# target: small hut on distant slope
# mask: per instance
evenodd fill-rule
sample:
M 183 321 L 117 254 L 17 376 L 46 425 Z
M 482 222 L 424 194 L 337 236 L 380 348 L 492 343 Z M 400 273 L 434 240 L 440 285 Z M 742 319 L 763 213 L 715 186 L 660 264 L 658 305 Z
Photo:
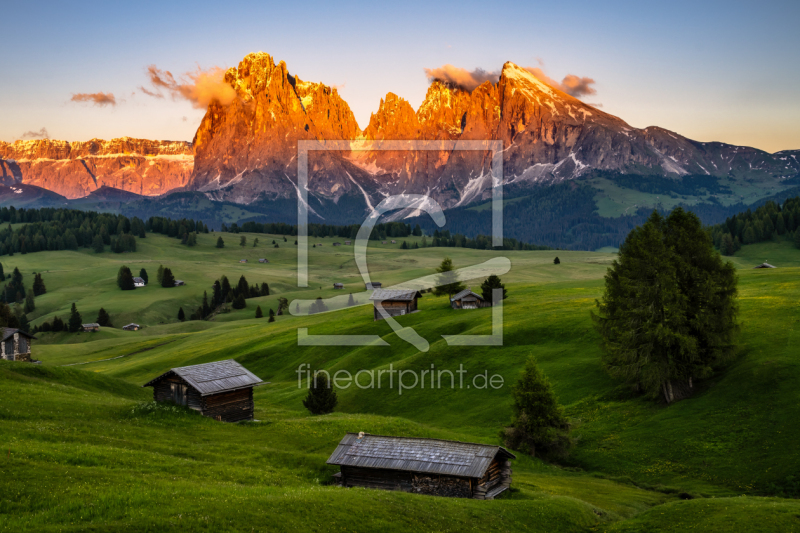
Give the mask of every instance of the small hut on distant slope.
M 777 268 L 776 267 L 766 262 L 762 263 L 762 264 L 755 267 L 753 268 L 756 269 L 775 268 Z
M 378 435 L 347 433 L 326 463 L 341 466 L 341 471 L 334 476 L 341 486 L 350 487 L 356 486 L 443 496 L 483 499 L 492 499 L 509 488 L 512 480 L 509 460 L 517 457 L 500 446 L 433 439 L 383 436 Z
M 202 415 L 222 421 L 231 422 L 253 419 L 254 408 L 253 395 L 253 387 L 261 384 L 262 380 L 250 372 L 234 360 L 226 360 L 217 362 L 174 368 L 146 383 L 143 387 L 153 386 L 154 401 L 160 402 L 169 401 L 200 411 Z
M 487 302 L 483 297 L 467 288 L 461 291 L 450 298 L 451 307 L 454 309 L 475 309 L 492 305 Z

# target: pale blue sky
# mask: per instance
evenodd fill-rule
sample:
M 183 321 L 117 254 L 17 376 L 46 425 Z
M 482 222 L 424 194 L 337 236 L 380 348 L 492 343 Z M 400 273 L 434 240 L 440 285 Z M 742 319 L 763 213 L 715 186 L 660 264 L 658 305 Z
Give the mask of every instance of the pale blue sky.
M 423 99 L 428 84 L 423 69 L 449 64 L 470 69 L 496 70 L 509 60 L 524 66 L 537 66 L 540 59 L 548 75 L 559 80 L 568 73 L 595 78 L 597 94 L 584 99 L 638 127 L 659 125 L 700 141 L 716 140 L 759 147 L 769 151 L 800 147 L 800 33 L 796 28 L 800 15 L 799 1 L 707 1 L 507 2 L 500 7 L 490 2 L 313 2 L 272 4 L 265 2 L 80 2 L 4 2 L 1 7 L 0 56 L 0 140 L 12 141 L 27 131 L 45 127 L 52 138 L 72 140 L 126 136 L 159 139 L 191 140 L 203 113 L 187 103 L 153 99 L 134 90 L 147 82 L 145 68 L 151 64 L 178 73 L 215 66 L 234 67 L 247 52 L 266 51 L 303 79 L 338 86 L 363 129 L 384 93 L 391 91 L 409 100 L 415 109 Z M 101 107 L 68 102 L 73 93 L 114 92 L 118 105 Z

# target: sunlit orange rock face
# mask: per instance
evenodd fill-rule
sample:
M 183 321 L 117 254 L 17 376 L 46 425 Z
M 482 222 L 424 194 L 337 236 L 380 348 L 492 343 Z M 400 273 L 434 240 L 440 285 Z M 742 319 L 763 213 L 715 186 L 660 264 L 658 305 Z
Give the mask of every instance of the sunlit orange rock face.
M 193 167 L 192 145 L 187 142 L 157 141 L 127 138 L 120 138 L 108 141 L 96 139 L 84 142 L 70 142 L 46 139 L 5 143 L 0 142 L 0 179 L 4 185 L 19 183 L 38 186 L 52 191 L 71 199 L 82 197 L 103 186 L 109 186 L 142 195 L 159 195 L 185 186 L 190 178 Z

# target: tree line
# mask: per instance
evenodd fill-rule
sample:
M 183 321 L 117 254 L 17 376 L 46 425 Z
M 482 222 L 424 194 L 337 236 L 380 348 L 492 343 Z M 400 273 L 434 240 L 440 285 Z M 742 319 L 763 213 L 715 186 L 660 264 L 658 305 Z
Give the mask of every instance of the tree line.
M 744 245 L 772 240 L 780 236 L 789 237 L 800 249 L 800 195 L 786 200 L 781 204 L 774 201 L 769 201 L 754 210 L 750 210 L 728 217 L 725 222 L 711 227 L 709 231 L 715 246 L 723 255 L 730 256 L 739 250 Z

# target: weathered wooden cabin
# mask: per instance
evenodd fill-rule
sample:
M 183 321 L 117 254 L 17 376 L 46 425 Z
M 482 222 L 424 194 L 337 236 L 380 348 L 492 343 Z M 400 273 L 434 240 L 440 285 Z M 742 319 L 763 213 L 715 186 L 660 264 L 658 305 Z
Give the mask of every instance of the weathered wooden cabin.
M 763 263 L 755 267 L 752 268 L 756 269 L 761 269 L 772 268 L 776 268 L 776 267 L 766 262 Z
M 257 260 L 259 261 L 257 262 L 262 263 L 268 263 L 269 261 L 265 258 L 261 258 Z
M 509 460 L 516 458 L 512 453 L 499 446 L 432 439 L 382 436 L 378 435 L 347 433 L 326 463 L 340 466 L 340 472 L 333 476 L 341 486 L 374 488 L 443 496 L 482 499 L 493 499 L 510 487 L 512 471 Z
M 351 245 L 351 241 L 345 241 L 345 243 L 343 244 L 347 245 Z
M 174 368 L 147 383 L 142 387 L 153 387 L 154 400 L 158 402 L 170 401 L 197 410 L 203 415 L 220 421 L 231 422 L 253 419 L 254 408 L 253 387 L 262 384 L 262 380 L 250 372 L 234 360 L 225 360 L 217 362 Z
M 122 327 L 123 330 L 128 331 L 137 331 L 142 327 L 138 324 L 134 323 L 130 323 Z
M 85 323 L 87 324 L 82 324 L 82 330 L 85 332 L 98 332 L 101 326 L 97 323 Z
M 344 289 L 344 284 L 342 283 L 334 283 L 333 286 L 333 288 L 339 290 Z
M 480 295 L 467 288 L 461 291 L 450 298 L 450 304 L 453 309 L 475 309 L 483 307 L 491 306 L 490 302 L 488 302 Z
M 384 318 L 378 309 L 379 304 L 389 316 L 399 316 L 408 314 L 417 311 L 417 301 L 421 296 L 420 291 L 410 290 L 378 289 L 371 294 L 370 299 L 373 303 L 374 319 L 376 321 Z
M 18 361 L 31 362 L 31 340 L 36 339 L 36 337 L 16 328 L 0 327 L 0 358 L 10 361 Z

